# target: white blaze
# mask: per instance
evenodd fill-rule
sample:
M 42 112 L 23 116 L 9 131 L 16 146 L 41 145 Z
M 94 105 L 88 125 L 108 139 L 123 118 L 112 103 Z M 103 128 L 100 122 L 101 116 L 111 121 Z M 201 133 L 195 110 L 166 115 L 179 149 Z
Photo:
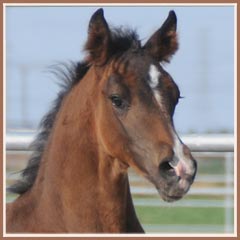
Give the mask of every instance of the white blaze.
M 174 139 L 174 159 L 169 164 L 175 169 L 177 176 L 181 176 L 183 172 L 188 174 L 192 174 L 191 165 L 192 165 L 190 157 L 185 155 L 184 153 L 183 144 L 179 138 L 173 127 L 169 124 L 169 126 L 171 130 L 173 139 Z M 152 65 L 150 65 L 149 72 L 150 79 L 149 84 L 153 92 L 153 94 L 159 106 L 163 111 L 164 109 L 164 105 L 162 101 L 162 97 L 160 92 L 157 88 L 161 74 L 156 66 Z
M 154 90 L 153 89 L 154 96 L 160 107 L 162 107 L 162 101 L 161 96 L 159 92 L 160 91 Z
M 150 65 L 149 73 L 150 79 L 149 84 L 153 92 L 154 96 L 160 107 L 162 107 L 162 103 L 161 96 L 159 90 L 156 89 L 157 86 L 159 82 L 159 78 L 161 75 L 161 74 L 157 68 L 156 66 L 152 65 Z
M 152 65 L 150 65 L 149 73 L 150 77 L 150 86 L 152 89 L 156 88 L 159 82 L 160 73 L 157 68 L 156 66 Z
M 182 160 L 184 160 L 185 156 L 183 152 L 183 146 L 181 142 L 176 134 L 177 133 L 173 133 L 174 139 L 174 152 L 177 157 Z
M 191 160 L 188 155 L 187 157 L 185 153 L 184 155 L 183 144 L 174 130 L 173 129 L 172 135 L 173 133 L 174 143 L 174 154 L 176 162 L 173 163 L 172 167 L 174 167 L 177 174 L 177 175 L 181 175 L 182 170 L 183 171 L 187 174 L 192 174 L 192 170 L 191 165 L 192 165 Z

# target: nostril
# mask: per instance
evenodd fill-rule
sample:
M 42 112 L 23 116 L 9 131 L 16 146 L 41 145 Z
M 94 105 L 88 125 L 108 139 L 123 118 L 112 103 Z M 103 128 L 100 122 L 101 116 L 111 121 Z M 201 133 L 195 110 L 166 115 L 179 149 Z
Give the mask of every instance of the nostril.
M 164 161 L 164 162 L 160 164 L 159 169 L 161 175 L 166 176 L 176 176 L 174 168 L 170 165 L 170 161 Z
M 168 163 L 170 162 L 162 162 L 164 163 L 160 164 L 160 170 L 167 171 L 172 169 L 172 166 Z

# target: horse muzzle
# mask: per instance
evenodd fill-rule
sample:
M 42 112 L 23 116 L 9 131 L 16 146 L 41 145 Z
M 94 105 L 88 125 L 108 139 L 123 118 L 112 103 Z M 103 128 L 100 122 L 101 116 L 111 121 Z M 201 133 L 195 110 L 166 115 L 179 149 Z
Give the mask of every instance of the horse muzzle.
M 188 148 L 184 145 L 185 150 L 185 154 L 180 158 L 176 155 L 164 158 L 159 165 L 159 169 L 157 175 L 153 181 L 161 196 L 165 201 L 171 202 L 182 198 L 188 191 L 194 180 L 197 170 L 197 162 L 192 156 Z

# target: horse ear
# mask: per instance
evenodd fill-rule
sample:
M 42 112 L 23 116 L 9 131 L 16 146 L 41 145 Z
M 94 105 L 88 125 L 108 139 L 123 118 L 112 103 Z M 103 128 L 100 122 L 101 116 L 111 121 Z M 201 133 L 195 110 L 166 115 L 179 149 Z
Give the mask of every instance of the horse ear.
M 88 34 L 88 38 L 87 42 L 85 46 L 85 50 L 87 50 L 89 54 L 88 59 L 88 61 L 93 62 L 99 65 L 101 65 L 105 63 L 107 59 L 109 54 L 108 53 L 110 38 L 110 31 L 107 23 L 104 17 L 103 9 L 98 9 L 92 16 L 89 23 Z
M 170 11 L 168 16 L 167 18 L 159 30 L 156 31 L 146 43 L 143 48 L 146 49 L 152 57 L 153 57 L 158 61 L 164 61 L 169 62 L 171 56 L 175 53 L 178 48 L 178 43 L 176 30 L 177 26 L 177 20 L 176 15 L 174 11 Z

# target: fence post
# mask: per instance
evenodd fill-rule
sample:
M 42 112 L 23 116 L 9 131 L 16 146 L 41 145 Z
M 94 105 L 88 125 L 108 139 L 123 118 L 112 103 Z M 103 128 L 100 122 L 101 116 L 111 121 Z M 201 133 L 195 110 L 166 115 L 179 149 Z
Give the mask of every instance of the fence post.
M 232 208 L 231 210 L 232 202 L 232 198 L 226 191 L 225 198 L 225 232 L 228 233 L 232 231 L 233 231 L 232 226 Z M 226 152 L 225 155 L 225 178 L 226 184 L 225 188 L 228 189 L 232 187 L 231 184 L 232 177 L 233 171 L 233 153 L 231 152 Z

